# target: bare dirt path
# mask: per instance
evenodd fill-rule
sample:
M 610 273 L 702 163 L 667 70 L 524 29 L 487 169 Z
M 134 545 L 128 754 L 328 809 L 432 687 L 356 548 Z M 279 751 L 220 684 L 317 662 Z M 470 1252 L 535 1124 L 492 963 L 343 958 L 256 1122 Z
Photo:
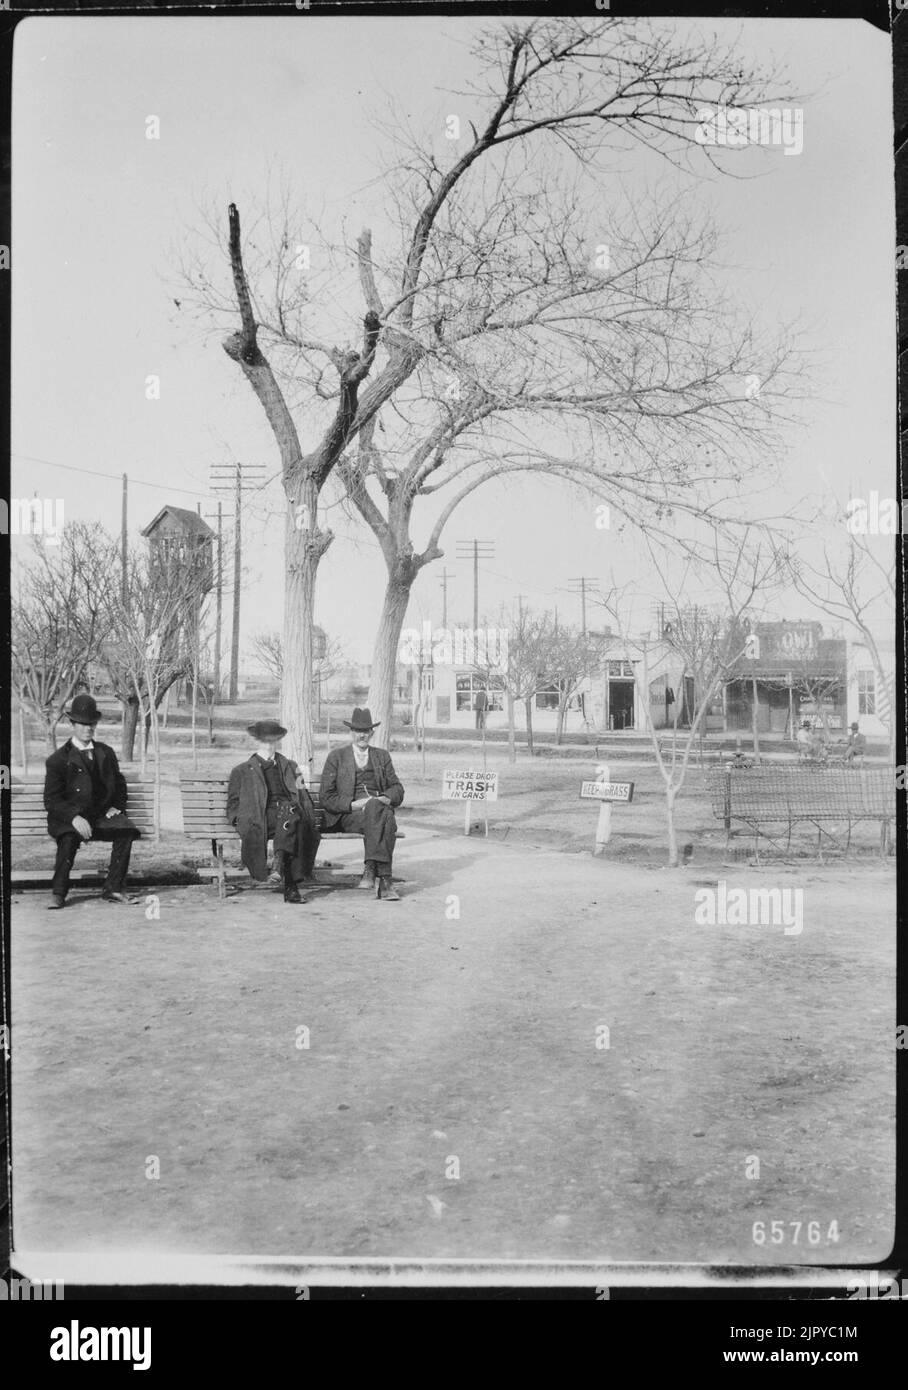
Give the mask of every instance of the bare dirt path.
M 894 875 L 882 865 L 672 871 L 410 828 L 396 869 L 405 879 L 399 904 L 379 903 L 350 889 L 331 889 L 298 909 L 269 894 L 246 893 L 220 904 L 209 887 L 159 890 L 159 921 L 77 890 L 64 913 L 46 913 L 44 893 L 16 895 L 13 912 L 14 1239 L 18 1250 L 145 1248 L 189 1252 L 346 1256 L 850 1262 L 882 1258 L 892 1230 L 894 1065 Z M 786 936 L 781 926 L 700 926 L 694 922 L 695 892 L 720 876 L 736 886 L 786 885 L 803 889 L 804 931 Z M 772 1220 L 786 1223 L 781 1244 L 769 1239 Z M 753 1241 L 753 1222 L 766 1221 L 766 1244 Z M 357 861 L 354 846 L 331 856 Z

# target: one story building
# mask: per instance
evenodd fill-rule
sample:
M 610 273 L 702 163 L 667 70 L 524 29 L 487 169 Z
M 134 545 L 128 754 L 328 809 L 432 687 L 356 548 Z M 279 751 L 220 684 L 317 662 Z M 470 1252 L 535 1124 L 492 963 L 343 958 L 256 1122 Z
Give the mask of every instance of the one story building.
M 793 738 L 801 720 L 807 719 L 841 736 L 852 718 L 858 718 L 866 734 L 879 733 L 878 701 L 869 657 L 863 648 L 842 638 L 824 637 L 820 622 L 784 620 L 754 624 L 758 654 L 752 658 L 741 657 L 706 712 L 705 731 L 749 733 L 753 725 L 754 686 L 756 690 L 758 732 Z M 667 635 L 621 639 L 607 630 L 598 635 L 598 662 L 568 702 L 564 726 L 566 738 L 573 732 L 608 733 L 688 725 L 696 706 L 695 677 L 685 672 L 684 663 Z M 421 673 L 423 714 L 426 726 L 475 728 L 478 696 L 484 694 L 487 729 L 507 728 L 507 699 L 495 671 L 452 662 L 424 666 Z M 542 734 L 556 731 L 560 693 L 556 683 L 541 686 L 533 698 L 533 729 Z M 515 727 L 522 732 L 526 724 L 524 701 L 516 702 Z M 416 702 L 415 673 L 412 699 Z

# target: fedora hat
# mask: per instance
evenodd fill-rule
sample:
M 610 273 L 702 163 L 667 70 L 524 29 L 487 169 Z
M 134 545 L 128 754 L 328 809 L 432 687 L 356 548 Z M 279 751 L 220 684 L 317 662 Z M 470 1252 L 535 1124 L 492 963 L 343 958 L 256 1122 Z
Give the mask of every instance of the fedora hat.
M 72 700 L 67 714 L 71 722 L 83 724 L 92 724 L 101 720 L 103 716 L 91 694 L 80 694 Z
M 355 707 L 350 721 L 343 720 L 344 725 L 353 731 L 357 732 L 370 731 L 375 728 L 379 727 L 381 721 L 373 722 L 370 709 Z
M 255 739 L 259 741 L 276 741 L 283 738 L 288 731 L 275 720 L 266 719 L 258 721 L 247 727 L 247 732 Z

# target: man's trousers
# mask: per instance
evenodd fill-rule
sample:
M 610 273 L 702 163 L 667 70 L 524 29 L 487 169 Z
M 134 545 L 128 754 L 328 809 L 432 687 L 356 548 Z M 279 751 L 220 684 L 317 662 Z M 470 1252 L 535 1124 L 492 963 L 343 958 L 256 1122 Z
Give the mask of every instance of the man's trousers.
M 273 841 L 275 868 L 288 884 L 309 879 L 313 873 L 320 838 L 314 822 L 306 815 L 299 817 L 299 808 L 293 808 L 289 802 L 270 802 L 266 808 L 266 837 Z M 285 822 L 290 828 L 284 829 Z
M 124 828 L 120 827 L 110 828 L 101 820 L 92 826 L 92 840 L 85 842 L 75 829 L 57 837 L 57 851 L 51 890 L 53 895 L 65 898 L 69 889 L 71 870 L 78 850 L 82 844 L 95 841 L 112 842 L 111 858 L 104 886 L 105 891 L 124 892 L 130 859 L 133 840 L 139 837 L 139 831 L 134 827 Z
M 376 798 L 371 798 L 363 809 L 345 813 L 334 828 L 341 831 L 362 834 L 364 838 L 364 861 L 374 861 L 380 875 L 390 875 L 397 830 L 396 819 L 392 808 Z

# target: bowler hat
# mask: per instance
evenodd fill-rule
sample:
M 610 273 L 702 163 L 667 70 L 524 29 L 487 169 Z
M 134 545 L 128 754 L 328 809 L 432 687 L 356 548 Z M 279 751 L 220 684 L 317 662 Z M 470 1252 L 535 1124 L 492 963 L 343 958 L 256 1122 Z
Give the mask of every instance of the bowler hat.
M 850 726 L 851 730 L 859 730 L 859 725 L 857 722 L 853 722 Z
M 370 709 L 368 707 L 364 708 L 355 707 L 350 721 L 345 720 L 341 721 L 351 730 L 357 732 L 370 731 L 375 728 L 379 727 L 381 721 L 373 722 Z
M 278 740 L 286 736 L 287 730 L 274 720 L 260 720 L 248 726 L 247 732 L 255 739 L 261 741 Z
M 98 722 L 103 716 L 91 694 L 80 694 L 72 700 L 68 713 L 69 718 L 73 723 L 92 724 Z

